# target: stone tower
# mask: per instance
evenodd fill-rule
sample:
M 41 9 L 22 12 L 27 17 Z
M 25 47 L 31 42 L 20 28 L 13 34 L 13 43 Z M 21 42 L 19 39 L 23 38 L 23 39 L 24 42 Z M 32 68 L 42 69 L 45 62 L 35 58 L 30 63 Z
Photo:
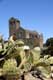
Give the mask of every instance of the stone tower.
M 9 21 L 9 37 L 15 33 L 15 35 L 17 31 L 20 26 L 20 21 L 12 17 L 11 17 Z
M 20 22 L 20 21 L 13 17 L 12 16 L 9 20 L 9 37 L 15 34 L 16 38 L 19 39 L 23 40 L 28 46 L 28 44 L 31 45 L 29 44 L 36 46 L 40 46 L 42 49 L 43 45 L 43 35 L 38 33 L 37 31 L 33 31 L 27 30 L 21 27 Z

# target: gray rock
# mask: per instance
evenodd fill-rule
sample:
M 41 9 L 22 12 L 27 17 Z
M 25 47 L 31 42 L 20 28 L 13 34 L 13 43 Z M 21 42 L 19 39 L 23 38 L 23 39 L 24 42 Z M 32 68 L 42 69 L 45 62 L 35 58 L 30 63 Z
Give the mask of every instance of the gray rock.
M 24 79 L 27 80 L 41 80 L 37 78 L 36 78 L 31 75 L 31 73 L 28 73 L 24 75 Z

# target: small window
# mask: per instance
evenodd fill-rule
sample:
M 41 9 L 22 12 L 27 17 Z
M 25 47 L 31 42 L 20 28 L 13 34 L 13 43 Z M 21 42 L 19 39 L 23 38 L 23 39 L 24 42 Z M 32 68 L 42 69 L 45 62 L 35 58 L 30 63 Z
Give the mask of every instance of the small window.
M 33 36 L 34 35 L 30 34 L 30 38 L 33 38 Z
M 21 33 L 19 33 L 19 38 L 21 38 Z
M 35 34 L 35 38 L 38 38 L 37 34 L 36 36 Z
M 23 33 L 21 32 L 19 32 L 19 38 L 23 38 Z

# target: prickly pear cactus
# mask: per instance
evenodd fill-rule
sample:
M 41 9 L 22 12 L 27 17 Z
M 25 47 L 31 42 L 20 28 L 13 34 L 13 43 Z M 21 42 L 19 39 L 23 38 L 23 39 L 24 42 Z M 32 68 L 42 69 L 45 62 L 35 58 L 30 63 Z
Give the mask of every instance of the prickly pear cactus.
M 2 75 L 5 75 L 7 79 L 7 80 L 14 80 L 14 79 L 17 80 L 17 79 L 19 80 L 18 78 L 22 77 L 24 75 L 24 73 L 28 73 L 29 72 L 30 74 L 33 75 L 31 74 L 31 70 L 33 70 L 33 67 L 36 67 L 34 69 L 35 72 L 36 72 L 36 68 L 38 73 L 39 73 L 38 71 L 40 71 L 42 76 L 44 76 L 45 78 L 48 78 L 48 76 L 50 76 L 50 63 L 49 62 L 50 59 L 49 60 L 47 56 L 45 56 L 41 58 L 41 51 L 39 47 L 36 47 L 34 49 L 31 49 L 29 48 L 29 50 L 28 49 L 26 54 L 26 50 L 24 50 L 24 43 L 22 41 L 15 41 L 11 43 L 11 41 L 8 41 L 7 43 L 4 44 L 4 48 L 0 49 L 0 68 L 1 68 L 0 73 L 1 73 L 1 70 L 2 70 Z M 35 73 L 35 75 L 40 77 L 40 75 L 39 74 L 38 75 Z M 16 77 L 17 79 L 14 78 Z M 23 80 L 21 79 L 21 80 Z M 35 79 L 36 80 L 36 79 Z M 38 79 L 37 79 L 38 80 Z M 46 80 L 47 80 L 47 79 Z M 49 79 L 48 80 L 49 80 Z

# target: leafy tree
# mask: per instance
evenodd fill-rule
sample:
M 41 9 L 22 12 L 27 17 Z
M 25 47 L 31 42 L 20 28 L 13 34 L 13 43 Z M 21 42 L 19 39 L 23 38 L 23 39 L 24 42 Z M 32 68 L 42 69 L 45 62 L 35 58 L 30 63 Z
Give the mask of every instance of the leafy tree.
M 48 48 L 47 53 L 53 56 L 53 38 L 50 38 L 46 40 L 46 45 Z
M 50 38 L 46 40 L 46 46 L 53 46 L 53 38 Z

